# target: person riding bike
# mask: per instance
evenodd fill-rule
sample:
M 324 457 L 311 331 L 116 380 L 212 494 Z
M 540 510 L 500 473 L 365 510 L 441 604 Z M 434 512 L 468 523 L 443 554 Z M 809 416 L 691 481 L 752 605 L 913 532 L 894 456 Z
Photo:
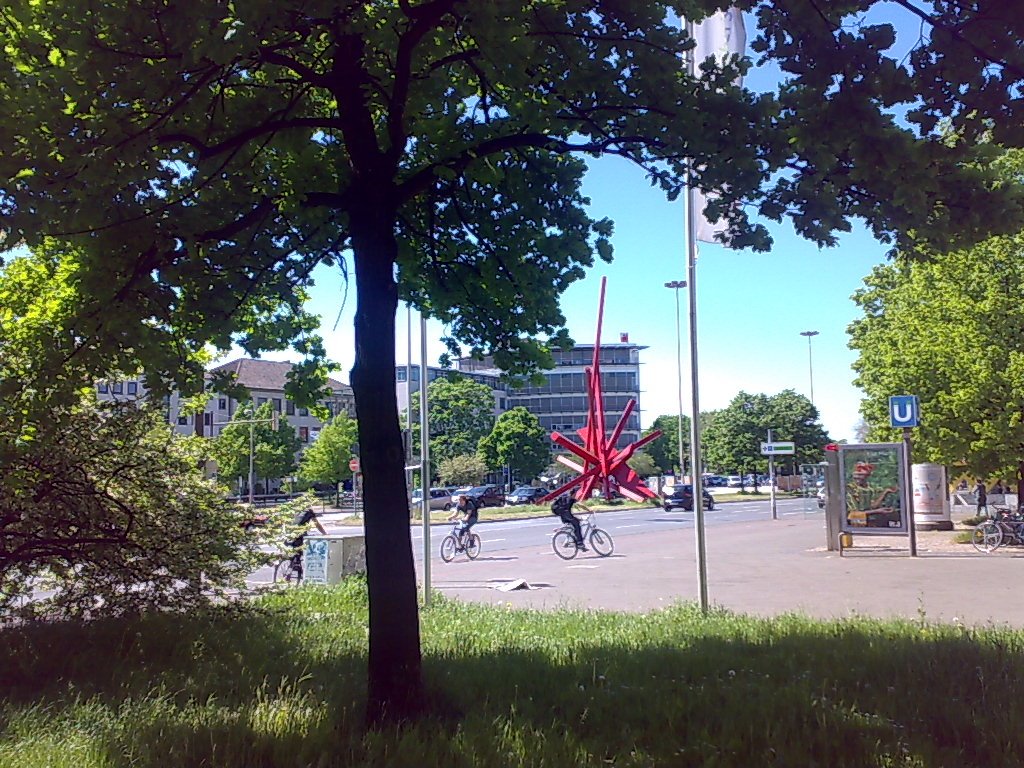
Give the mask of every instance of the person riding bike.
M 447 521 L 453 521 L 463 514 L 463 519 L 457 528 L 456 533 L 459 543 L 458 551 L 464 550 L 468 534 L 472 526 L 478 522 L 478 507 L 475 501 L 467 495 L 463 494 L 455 497 L 456 506 L 453 509 Z
M 563 523 L 569 524 L 572 528 L 577 548 L 582 551 L 587 551 L 583 539 L 580 519 L 573 514 L 572 509 L 574 505 L 578 506 L 590 514 L 591 510 L 582 503 L 578 501 L 569 493 L 565 493 L 552 501 L 552 514 L 559 516 Z
M 304 542 L 306 535 L 306 528 L 311 522 L 323 536 L 327 533 L 311 507 L 293 516 L 291 526 L 305 529 L 299 535 L 286 541 L 286 545 L 294 550 L 292 557 L 293 568 L 299 575 L 300 580 L 302 573 L 302 563 Z

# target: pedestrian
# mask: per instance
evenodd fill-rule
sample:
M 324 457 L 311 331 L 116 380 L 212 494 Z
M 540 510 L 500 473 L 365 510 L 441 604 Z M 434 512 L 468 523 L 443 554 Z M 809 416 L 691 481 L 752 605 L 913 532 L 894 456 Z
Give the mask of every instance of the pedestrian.
M 987 492 L 984 483 L 979 479 L 977 479 L 975 488 L 977 507 L 977 516 L 982 516 L 982 511 L 984 508 L 984 516 L 988 517 L 987 498 Z
M 996 481 L 990 492 L 993 494 L 1005 494 L 1005 489 L 1000 479 Z

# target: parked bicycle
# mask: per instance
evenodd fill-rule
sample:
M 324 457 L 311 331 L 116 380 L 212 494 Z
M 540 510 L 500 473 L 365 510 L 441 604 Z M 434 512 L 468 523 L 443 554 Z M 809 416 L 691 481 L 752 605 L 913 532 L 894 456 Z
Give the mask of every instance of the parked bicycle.
M 1011 545 L 1024 545 L 1024 514 L 1020 509 L 1015 513 L 1011 513 L 1005 508 L 993 507 L 995 515 L 992 519 L 982 522 L 973 529 L 972 536 L 972 543 L 977 550 L 988 553 L 994 551 L 1004 544 Z
M 453 527 L 452 532 L 443 539 L 440 548 L 440 556 L 444 562 L 451 562 L 457 553 L 464 552 L 470 560 L 475 560 L 481 551 L 481 540 L 479 536 L 471 531 L 467 532 L 461 529 L 461 523 L 456 523 Z
M 608 532 L 598 528 L 594 522 L 594 514 L 591 513 L 580 519 L 582 539 L 592 550 L 602 557 L 607 557 L 613 553 L 614 545 L 612 538 Z M 570 560 L 576 557 L 578 550 L 572 526 L 567 523 L 555 530 L 552 540 L 552 546 L 556 555 L 566 560 Z

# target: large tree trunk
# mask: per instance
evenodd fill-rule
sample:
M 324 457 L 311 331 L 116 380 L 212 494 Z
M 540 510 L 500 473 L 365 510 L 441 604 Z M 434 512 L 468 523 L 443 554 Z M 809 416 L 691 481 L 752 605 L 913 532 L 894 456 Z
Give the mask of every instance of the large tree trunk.
M 369 652 L 367 722 L 371 725 L 414 719 L 422 707 L 423 696 L 416 582 L 405 484 L 404 455 L 395 392 L 395 321 L 398 297 L 393 271 L 398 249 L 388 217 L 376 206 L 366 205 L 363 211 L 354 214 L 352 228 L 356 278 L 355 361 L 350 377 L 355 397 L 364 488 L 364 518 L 369 599 Z

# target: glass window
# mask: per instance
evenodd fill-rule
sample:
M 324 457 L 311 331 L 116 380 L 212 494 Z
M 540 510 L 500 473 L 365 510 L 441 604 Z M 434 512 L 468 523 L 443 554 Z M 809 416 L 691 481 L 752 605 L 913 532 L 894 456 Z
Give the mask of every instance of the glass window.
M 273 409 L 275 412 L 280 413 L 282 409 L 282 402 L 281 398 L 273 398 Z
M 105 383 L 100 383 L 96 386 L 99 393 L 105 394 L 109 393 L 109 386 Z
M 218 410 L 227 410 L 227 398 L 218 398 Z
M 285 407 L 286 405 L 286 415 L 295 415 L 295 405 L 291 400 L 286 400 Z
M 112 390 L 113 394 L 123 394 L 123 382 L 116 382 L 112 384 Z
M 188 423 L 188 416 L 186 415 L 179 415 L 178 418 L 178 424 L 181 425 L 187 425 Z
M 129 395 L 133 395 L 137 394 L 138 389 L 138 385 L 136 381 L 128 381 L 127 384 L 127 392 Z
M 406 382 L 406 369 L 403 367 L 396 369 L 396 382 Z
M 257 401 L 257 406 L 260 406 L 268 402 L 268 398 L 266 397 L 259 397 Z
M 305 426 L 301 426 L 299 429 L 299 434 L 301 442 L 309 442 L 309 428 Z
M 304 417 L 309 415 L 309 412 L 307 408 L 301 408 L 299 412 L 299 415 Z
M 204 414 L 203 422 L 205 426 L 212 426 L 213 422 L 213 414 L 208 412 Z

